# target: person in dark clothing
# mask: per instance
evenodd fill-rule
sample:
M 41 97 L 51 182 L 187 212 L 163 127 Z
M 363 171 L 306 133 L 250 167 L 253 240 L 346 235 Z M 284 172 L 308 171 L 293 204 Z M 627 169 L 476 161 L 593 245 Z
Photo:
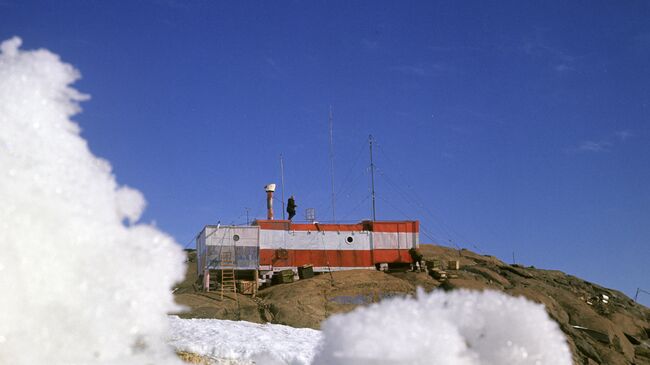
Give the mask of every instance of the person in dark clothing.
M 416 268 L 417 268 L 419 272 L 420 264 L 421 260 L 422 262 L 423 256 L 417 249 L 413 247 L 408 251 L 413 261 L 414 270 Z
M 297 205 L 295 204 L 295 200 L 293 195 L 292 194 L 288 200 L 287 208 L 288 218 L 290 221 L 296 214 L 296 209 Z

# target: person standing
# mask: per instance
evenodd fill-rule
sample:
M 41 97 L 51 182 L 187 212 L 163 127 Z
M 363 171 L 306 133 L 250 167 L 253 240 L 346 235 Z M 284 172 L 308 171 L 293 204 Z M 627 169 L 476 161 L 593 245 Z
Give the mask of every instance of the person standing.
M 288 200 L 287 208 L 288 218 L 290 221 L 296 214 L 296 209 L 297 205 L 295 204 L 295 200 L 293 195 L 292 194 Z

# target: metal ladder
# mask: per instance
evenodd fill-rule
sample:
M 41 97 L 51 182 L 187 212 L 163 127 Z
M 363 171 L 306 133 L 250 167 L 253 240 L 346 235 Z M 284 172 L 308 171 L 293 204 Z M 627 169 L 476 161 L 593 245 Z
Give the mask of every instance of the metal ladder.
M 230 250 L 225 251 L 223 246 L 220 255 L 221 276 L 220 295 L 222 300 L 225 292 L 231 292 L 236 294 L 235 264 L 233 258 L 233 254 Z

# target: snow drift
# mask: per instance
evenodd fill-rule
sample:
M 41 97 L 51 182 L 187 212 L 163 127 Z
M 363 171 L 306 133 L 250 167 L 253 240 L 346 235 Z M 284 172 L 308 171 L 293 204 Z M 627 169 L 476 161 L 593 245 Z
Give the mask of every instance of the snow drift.
M 287 364 L 309 364 L 314 355 L 315 348 L 321 338 L 320 331 L 307 328 L 295 328 L 287 326 L 274 324 L 259 324 L 243 321 L 236 321 L 209 319 L 181 319 L 176 316 L 170 316 L 171 330 L 169 343 L 178 350 L 196 354 L 227 363 L 250 364 L 266 365 Z
M 495 365 L 570 365 L 572 360 L 570 351 L 563 334 L 556 323 L 548 316 L 542 305 L 533 303 L 522 297 L 512 297 L 501 293 L 488 291 L 484 292 L 460 290 L 451 292 L 436 291 L 429 294 L 419 292 L 417 298 L 395 298 L 345 314 L 331 317 L 323 324 L 323 342 L 313 361 L 314 365 L 414 364 Z
M 87 98 L 69 86 L 80 76 L 77 71 L 46 50 L 21 51 L 19 37 L 2 42 L 0 49 L 0 209 L 0 304 L 0 363 L 16 365 L 29 364 L 176 364 L 180 362 L 165 342 L 168 322 L 165 314 L 177 309 L 169 289 L 184 274 L 183 253 L 170 237 L 150 225 L 135 224 L 144 208 L 144 199 L 138 191 L 117 184 L 107 161 L 93 156 L 70 117 L 79 111 L 78 102 Z
M 350 313 L 331 316 L 323 325 L 323 331 L 269 324 L 262 325 L 248 322 L 208 319 L 181 319 L 172 315 L 170 342 L 176 349 L 202 355 L 214 360 L 216 364 L 269 365 L 360 365 L 369 364 L 402 365 L 435 364 L 458 365 L 568 365 L 572 363 L 570 350 L 563 334 L 556 323 L 549 318 L 542 305 L 536 304 L 522 297 L 512 297 L 499 292 L 482 292 L 461 290 L 452 292 L 437 291 L 427 294 L 419 292 L 417 298 L 401 298 L 389 299 L 367 307 L 361 307 Z

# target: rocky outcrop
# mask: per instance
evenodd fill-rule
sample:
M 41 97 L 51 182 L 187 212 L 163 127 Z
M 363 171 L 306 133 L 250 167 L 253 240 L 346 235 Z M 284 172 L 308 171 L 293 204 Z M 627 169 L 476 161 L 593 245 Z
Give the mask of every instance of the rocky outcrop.
M 412 295 L 418 286 L 427 290 L 453 290 L 459 288 L 499 290 L 515 296 L 522 296 L 545 305 L 547 311 L 565 333 L 572 350 L 575 364 L 598 364 L 609 365 L 650 364 L 650 310 L 615 290 L 605 288 L 555 270 L 546 270 L 507 264 L 491 256 L 480 255 L 468 250 L 459 250 L 433 245 L 421 245 L 421 251 L 426 261 L 445 264 L 451 261 L 459 261 L 459 270 L 446 270 L 446 278 L 435 279 L 426 273 L 405 272 L 387 273 L 365 270 L 358 270 L 319 275 L 310 279 L 274 286 L 261 290 L 256 298 L 240 295 L 221 298 L 217 294 L 196 292 L 196 280 L 195 265 L 190 265 L 186 281 L 180 283 L 175 292 L 177 301 L 189 308 L 181 317 L 215 318 L 277 323 L 299 327 L 319 328 L 321 322 L 331 314 L 350 311 L 358 306 L 372 303 L 391 296 Z M 189 251 L 188 260 L 193 260 L 193 254 Z
M 650 310 L 646 307 L 636 303 L 621 292 L 603 287 L 555 270 L 545 270 L 506 264 L 491 256 L 482 256 L 467 250 L 458 250 L 440 246 L 422 245 L 421 251 L 425 259 L 446 261 L 457 260 L 461 261 L 460 270 L 453 271 L 454 276 L 442 283 L 441 287 L 447 290 L 462 288 L 499 290 L 515 296 L 522 296 L 545 305 L 550 316 L 556 320 L 567 335 L 576 364 L 605 364 L 609 365 L 626 364 L 650 364 L 649 352 L 650 348 Z

